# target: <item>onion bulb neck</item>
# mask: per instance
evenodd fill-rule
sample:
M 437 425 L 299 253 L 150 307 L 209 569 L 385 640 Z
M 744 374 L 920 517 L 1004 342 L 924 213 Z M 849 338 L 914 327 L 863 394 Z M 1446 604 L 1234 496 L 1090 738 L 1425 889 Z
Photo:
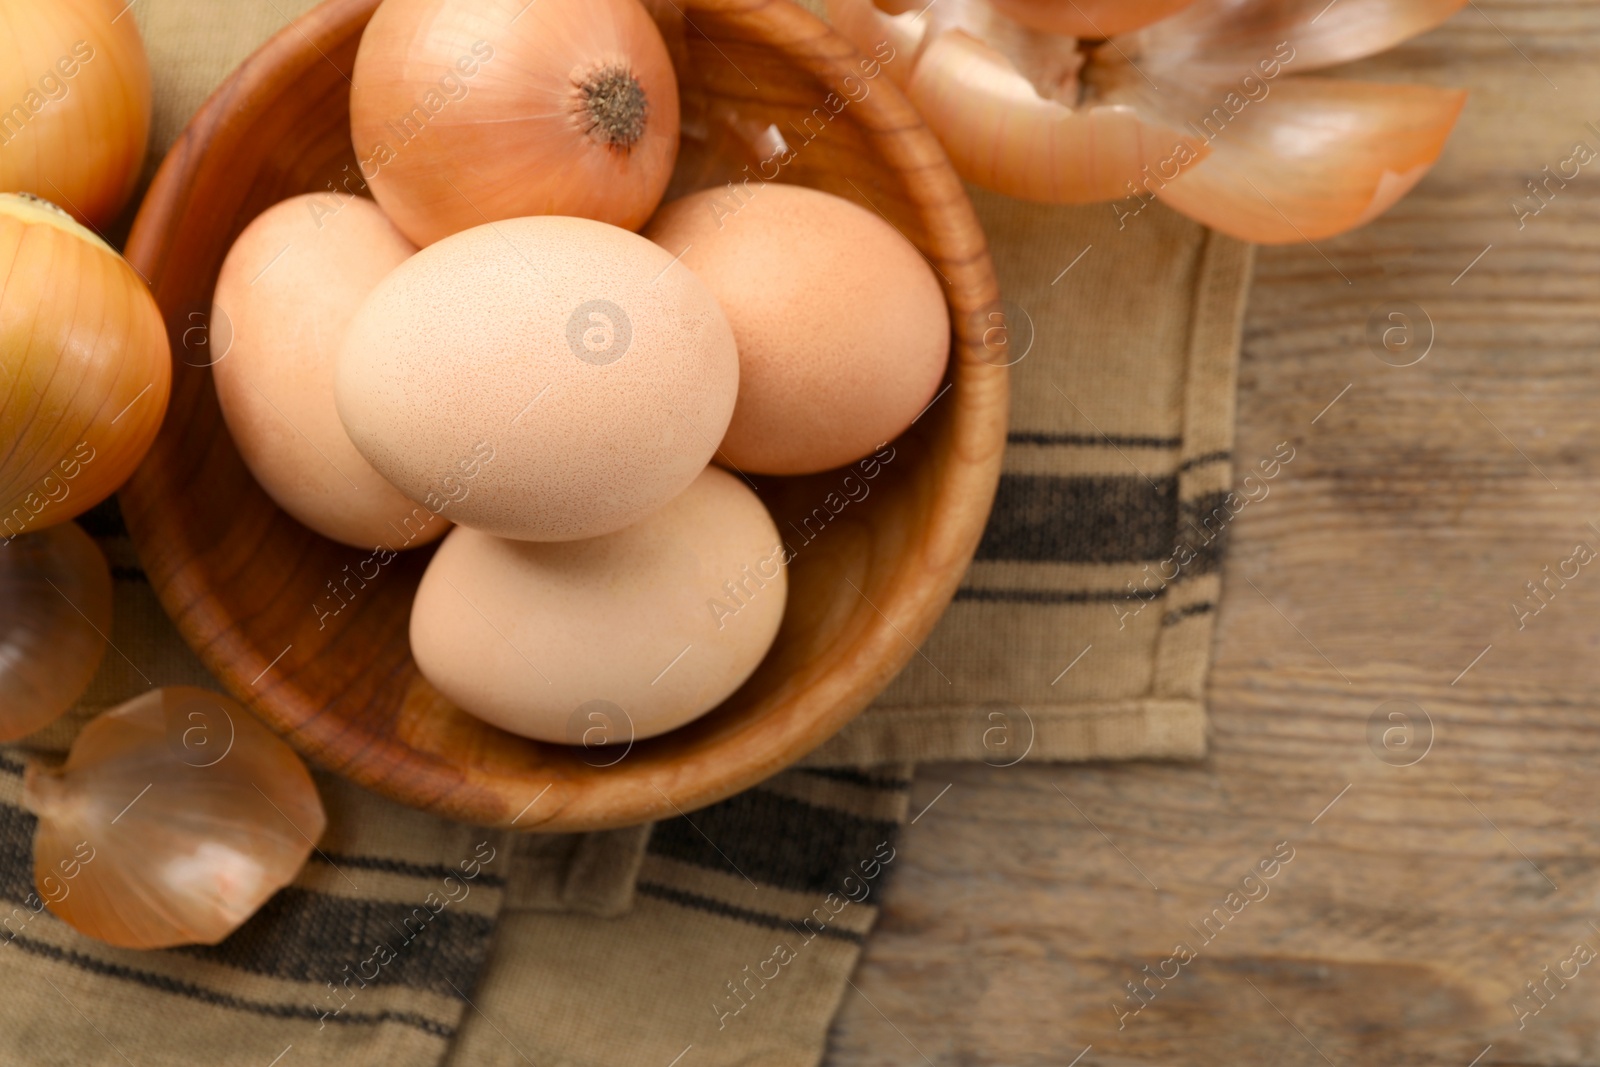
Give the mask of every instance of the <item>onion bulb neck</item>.
M 598 67 L 576 81 L 579 120 L 586 134 L 613 150 L 627 153 L 643 138 L 649 118 L 649 100 L 641 83 L 624 64 L 610 63 Z

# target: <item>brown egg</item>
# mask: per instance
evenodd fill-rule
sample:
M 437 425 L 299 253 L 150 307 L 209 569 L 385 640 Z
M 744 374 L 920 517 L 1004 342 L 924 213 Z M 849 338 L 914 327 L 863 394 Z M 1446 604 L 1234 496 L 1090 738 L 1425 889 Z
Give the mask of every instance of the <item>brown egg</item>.
M 779 628 L 786 600 L 786 551 L 764 506 L 741 479 L 710 466 L 682 494 L 638 524 L 598 538 L 560 543 L 512 541 L 458 526 L 432 559 L 416 595 L 409 628 L 412 651 L 420 671 L 445 697 L 483 720 L 524 737 L 590 747 L 610 744 L 618 758 L 628 742 L 669 731 L 715 707 L 748 678 L 768 650 Z M 614 756 L 596 753 L 590 761 L 610 762 Z
M 710 459 L 733 411 L 739 364 L 728 323 L 706 287 L 668 253 L 628 230 L 585 219 L 543 216 L 497 222 L 452 235 L 418 253 L 378 284 L 353 321 L 340 356 L 334 389 L 340 414 L 356 447 L 397 487 L 458 523 L 501 536 L 529 540 L 567 540 L 602 535 L 639 520 L 687 487 Z M 473 477 L 447 485 L 470 461 Z
M 334 362 L 349 321 L 374 285 L 416 251 L 370 200 L 340 194 L 306 194 L 281 202 L 252 220 L 230 249 L 217 282 L 208 336 L 214 379 L 223 415 L 244 461 L 267 494 L 295 519 L 326 537 L 355 547 L 400 549 L 430 542 L 445 533 L 448 523 L 395 489 L 355 450 L 338 416 L 333 397 Z
M 948 357 L 950 329 L 941 283 L 920 253 L 881 217 L 838 197 L 794 185 L 751 183 L 735 193 L 729 188 L 708 189 L 665 205 L 643 232 L 699 275 L 719 301 L 733 329 L 740 357 L 739 398 L 718 459 L 741 470 L 773 474 L 809 473 L 847 464 L 903 432 L 936 394 Z

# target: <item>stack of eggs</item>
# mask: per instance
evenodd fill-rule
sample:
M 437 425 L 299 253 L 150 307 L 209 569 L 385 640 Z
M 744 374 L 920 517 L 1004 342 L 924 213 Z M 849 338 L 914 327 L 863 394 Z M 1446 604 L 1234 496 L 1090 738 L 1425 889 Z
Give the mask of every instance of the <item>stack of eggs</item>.
M 940 284 L 921 255 L 878 214 L 829 194 L 782 183 L 707 190 L 661 205 L 678 151 L 678 93 L 664 38 L 638 0 L 549 0 L 488 4 L 457 0 L 384 0 L 361 39 L 350 102 L 354 150 L 376 203 L 363 198 L 352 168 L 348 189 L 293 198 L 264 211 L 236 240 L 216 284 L 214 320 L 232 324 L 232 346 L 213 370 L 221 408 L 242 456 L 261 486 L 286 512 L 322 535 L 388 558 L 443 537 L 417 593 L 409 626 L 413 655 L 425 678 L 459 707 L 514 734 L 578 745 L 652 737 L 711 710 L 748 679 L 775 639 L 784 610 L 789 549 L 746 476 L 808 474 L 861 460 L 906 429 L 935 395 L 947 361 L 950 329 Z M 623 722 L 593 736 L 594 707 Z

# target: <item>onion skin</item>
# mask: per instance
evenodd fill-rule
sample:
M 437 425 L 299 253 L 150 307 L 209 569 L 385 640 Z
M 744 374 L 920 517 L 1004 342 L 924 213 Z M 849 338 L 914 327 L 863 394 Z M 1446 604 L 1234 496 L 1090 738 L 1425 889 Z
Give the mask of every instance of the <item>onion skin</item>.
M 115 220 L 135 188 L 146 149 L 151 119 L 151 80 L 148 60 L 134 19 L 117 0 L 0 0 L 0 39 L 11 47 L 0 63 L 0 190 L 28 192 L 59 204 L 85 224 L 102 229 Z
M 1439 156 L 1465 102 L 1466 92 L 1418 85 L 1391 85 L 1321 78 L 1286 78 L 1269 96 L 1248 109 L 1213 142 L 1211 155 L 1155 191 L 1157 197 L 1191 218 L 1240 238 L 1262 244 L 1286 244 L 1323 239 L 1361 226 L 1386 211 L 1418 182 Z
M 395 225 L 419 247 L 486 222 L 537 215 L 571 215 L 636 229 L 650 217 L 665 192 L 677 153 L 680 113 L 676 81 L 662 34 L 638 0 L 504 0 L 385 0 L 365 30 L 356 60 L 351 101 L 352 138 L 363 176 Z
M 1091 203 L 1125 197 L 1146 167 L 1157 168 L 1175 156 L 1202 159 L 1208 150 L 1203 140 L 1148 120 L 1136 107 L 1111 102 L 1073 109 L 1038 96 L 1031 84 L 991 48 L 959 29 L 937 35 L 920 57 L 906 90 L 964 178 L 988 189 L 1026 200 L 1050 203 Z
M 1131 31 L 1166 18 L 1189 5 L 1195 0 L 990 0 L 994 9 L 1022 24 L 1043 32 L 1088 39 L 1106 38 Z
M 140 462 L 159 429 L 168 401 L 171 377 L 170 348 L 161 315 L 144 282 L 114 250 L 58 210 L 22 196 L 0 193 L 0 540 L 76 517 L 115 491 Z
M 1343 0 L 1331 5 L 1325 0 L 1198 0 L 1176 15 L 1133 34 L 1118 44 L 1159 79 L 1163 72 L 1233 82 L 1286 41 L 1294 48 L 1293 73 L 1302 73 L 1352 61 L 1381 52 L 1438 25 L 1463 8 L 1468 0 Z
M 865 53 L 886 39 L 908 46 L 913 62 L 895 75 L 965 180 L 1007 195 L 1047 203 L 1126 202 L 1115 209 L 1120 220 L 1156 196 L 1192 219 L 1241 240 L 1272 244 L 1321 239 L 1362 226 L 1393 206 L 1435 163 L 1464 103 L 1464 91 L 1303 77 L 1299 74 L 1373 54 L 1441 23 L 1467 0 L 1188 0 L 1173 4 L 1172 14 L 1071 58 L 1078 45 L 1062 9 L 1088 19 L 1102 13 L 1147 21 L 1167 0 L 1118 5 L 1089 0 L 951 0 L 925 19 L 907 13 L 903 0 L 826 0 L 835 27 Z
M 45 727 L 69 710 L 88 687 L 104 654 L 112 618 L 112 581 L 108 564 L 95 542 L 77 525 L 69 522 L 19 537 L 0 551 L 0 741 L 12 741 Z
M 1076 96 L 1075 79 L 1066 78 L 1068 53 L 1053 50 L 1076 48 L 1074 40 L 1040 34 L 989 14 L 986 4 L 954 1 L 922 20 L 909 13 L 888 14 L 869 0 L 828 0 L 829 20 L 865 55 L 889 42 L 897 59 L 885 67 L 918 109 L 964 180 L 1006 195 L 1042 203 L 1093 203 L 1128 196 L 1147 168 L 1158 169 L 1175 158 L 1200 159 L 1209 151 L 1204 141 L 1128 102 L 1109 96 L 1077 108 L 1046 95 L 1030 76 L 1053 71 L 1061 92 Z
M 875 5 L 872 0 L 826 0 L 826 10 L 830 24 L 864 55 L 874 55 L 876 49 L 886 42 L 892 49 L 895 59 L 883 68 L 898 87 L 904 90 L 908 87 L 917 58 L 928 37 L 931 19 L 918 17 L 913 13 L 888 11 Z
M 52 911 L 80 933 L 117 947 L 143 949 L 218 943 L 247 921 L 272 895 L 295 879 L 326 828 L 326 814 L 307 768 L 291 748 L 229 697 L 189 687 L 169 687 L 150 691 L 93 719 L 78 735 L 62 768 L 30 764 L 23 781 L 23 805 L 39 818 L 33 848 L 35 887 Z

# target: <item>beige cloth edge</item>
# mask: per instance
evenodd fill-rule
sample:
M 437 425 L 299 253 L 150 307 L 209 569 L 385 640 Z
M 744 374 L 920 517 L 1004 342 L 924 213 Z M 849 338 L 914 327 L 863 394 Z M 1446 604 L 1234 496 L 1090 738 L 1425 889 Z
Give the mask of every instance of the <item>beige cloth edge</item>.
M 1022 711 L 1029 759 L 1061 762 L 1150 758 L 1198 759 L 1206 755 L 1207 719 L 1204 697 L 1216 615 L 1215 609 L 1180 626 L 1165 626 L 1156 647 L 1156 667 L 1148 695 L 1133 700 L 1072 702 L 1032 707 L 992 702 L 937 706 L 874 704 L 804 760 L 806 766 L 844 766 L 902 761 L 924 762 L 974 760 L 1002 764 L 1011 754 L 998 752 L 987 739 L 997 707 Z M 1254 246 L 1211 232 L 1207 236 L 1191 300 L 1194 311 L 1189 340 L 1184 393 L 1182 456 L 1190 458 L 1232 450 L 1239 339 L 1254 259 Z M 1212 573 L 1185 580 L 1183 594 L 1167 610 L 1198 600 L 1217 601 L 1221 575 Z M 1179 474 L 1179 499 L 1191 499 L 1199 471 Z M 1216 481 L 1213 469 L 1205 481 Z
M 1151 697 L 1136 700 L 1078 703 L 1030 708 L 996 703 L 924 708 L 894 708 L 891 715 L 868 711 L 803 761 L 801 766 L 828 767 L 904 762 L 982 761 L 998 767 L 1027 760 L 1057 762 L 1092 760 L 1157 758 L 1198 759 L 1205 755 L 1207 719 L 1202 701 Z M 989 716 L 1003 709 L 1022 713 L 1020 732 L 1007 753 L 984 741 L 984 734 L 996 726 Z
M 653 825 L 648 823 L 632 827 L 577 835 L 523 834 L 513 841 L 505 907 L 510 910 L 572 912 L 604 917 L 623 914 L 633 905 L 635 884 Z

